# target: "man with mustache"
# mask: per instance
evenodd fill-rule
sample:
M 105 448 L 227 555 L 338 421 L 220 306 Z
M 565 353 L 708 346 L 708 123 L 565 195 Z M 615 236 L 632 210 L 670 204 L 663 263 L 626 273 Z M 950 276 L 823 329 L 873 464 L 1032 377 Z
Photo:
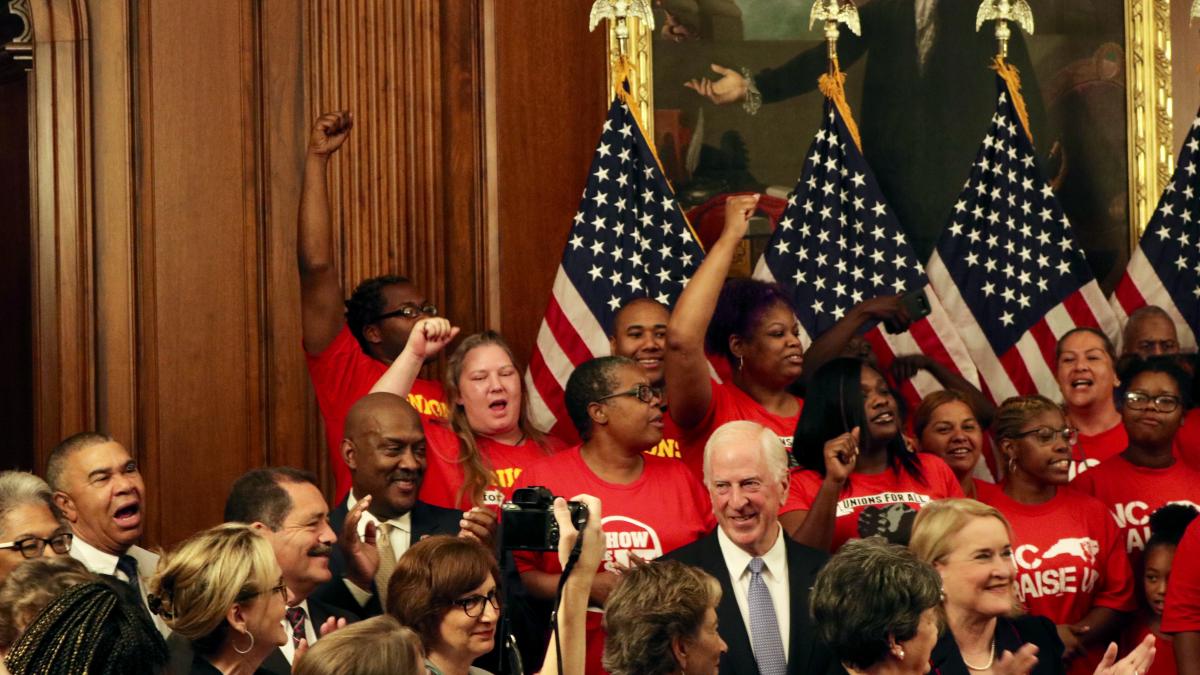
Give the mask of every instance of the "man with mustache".
M 333 551 L 330 567 L 334 578 L 320 587 L 314 597 L 364 617 L 381 614 L 388 580 L 397 560 L 410 546 L 428 535 L 460 533 L 461 512 L 427 504 L 417 499 L 426 469 L 425 438 L 419 414 L 404 398 L 390 393 L 374 393 L 361 398 L 348 411 L 341 448 L 342 455 L 351 473 L 352 486 L 349 495 L 330 513 L 330 523 L 341 539 Z M 462 519 L 465 533 L 473 522 Z
M 310 646 L 323 634 L 358 618 L 355 614 L 310 597 L 317 587 L 331 579 L 330 558 L 336 538 L 329 524 L 328 509 L 313 473 L 289 467 L 253 469 L 236 480 L 225 505 L 225 521 L 250 524 L 271 542 L 288 594 L 284 626 L 291 638 L 267 658 L 260 668 L 271 673 L 289 674 L 297 647 L 305 640 Z
M 88 431 L 78 433 L 64 440 L 51 451 L 47 464 L 46 480 L 52 489 L 55 504 L 70 525 L 74 535 L 70 555 L 80 561 L 92 572 L 112 576 L 128 584 L 130 592 L 146 607 L 146 586 L 157 567 L 159 556 L 136 545 L 143 535 L 142 498 L 145 488 L 137 463 L 127 449 L 108 435 Z M 171 632 L 158 616 L 154 616 L 155 625 L 165 636 Z

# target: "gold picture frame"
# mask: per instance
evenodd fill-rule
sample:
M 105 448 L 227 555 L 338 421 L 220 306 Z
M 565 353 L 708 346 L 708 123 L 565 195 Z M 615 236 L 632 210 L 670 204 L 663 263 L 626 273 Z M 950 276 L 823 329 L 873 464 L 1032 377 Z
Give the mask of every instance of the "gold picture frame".
M 1170 178 L 1177 149 L 1173 147 L 1172 125 L 1171 0 L 1125 0 L 1124 15 L 1125 35 L 1126 112 L 1129 244 L 1132 251 L 1156 206 L 1162 190 Z M 638 19 L 630 18 L 628 47 L 629 57 L 634 66 L 630 81 L 631 90 L 648 138 L 654 138 L 654 98 L 652 33 Z M 609 26 L 610 86 L 619 52 L 614 27 Z

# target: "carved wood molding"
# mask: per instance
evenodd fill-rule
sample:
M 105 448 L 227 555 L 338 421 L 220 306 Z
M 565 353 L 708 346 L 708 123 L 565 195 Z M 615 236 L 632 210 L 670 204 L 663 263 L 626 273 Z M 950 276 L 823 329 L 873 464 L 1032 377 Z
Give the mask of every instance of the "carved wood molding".
M 1129 213 L 1131 249 L 1135 247 L 1156 206 L 1162 189 L 1170 179 L 1174 158 L 1171 97 L 1171 47 L 1170 0 L 1126 0 L 1126 43 Z
M 330 192 L 342 282 L 347 294 L 363 279 L 383 274 L 401 274 L 412 278 L 431 300 L 446 298 L 446 229 L 441 221 L 446 211 L 442 187 L 445 173 L 441 122 L 442 116 L 441 3 L 431 0 L 344 2 L 318 0 L 309 4 L 307 64 L 312 120 L 324 111 L 346 109 L 354 113 L 354 132 L 331 165 Z

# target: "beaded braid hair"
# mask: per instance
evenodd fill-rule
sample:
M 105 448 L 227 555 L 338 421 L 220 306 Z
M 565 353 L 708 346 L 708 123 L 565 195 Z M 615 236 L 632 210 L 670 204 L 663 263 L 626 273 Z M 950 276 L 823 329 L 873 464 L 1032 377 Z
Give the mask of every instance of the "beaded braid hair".
M 166 644 L 143 608 L 125 600 L 109 581 L 99 581 L 73 586 L 48 605 L 28 627 L 6 657 L 5 665 L 13 675 L 32 673 L 61 674 L 88 673 L 92 675 L 144 674 L 150 675 L 164 671 L 169 658 Z

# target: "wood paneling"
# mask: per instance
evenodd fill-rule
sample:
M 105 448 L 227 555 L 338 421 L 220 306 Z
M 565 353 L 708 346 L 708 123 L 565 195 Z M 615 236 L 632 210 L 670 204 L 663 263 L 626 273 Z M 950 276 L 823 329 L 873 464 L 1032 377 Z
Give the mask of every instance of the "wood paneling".
M 501 312 L 498 324 L 513 346 L 521 363 L 527 363 L 561 256 L 610 100 L 607 85 L 605 31 L 587 32 L 589 2 L 557 2 L 523 3 L 521 11 L 510 11 L 503 0 L 496 3 L 492 28 L 495 44 L 495 84 L 489 100 L 496 118 L 494 179 L 496 183 L 500 302 Z

